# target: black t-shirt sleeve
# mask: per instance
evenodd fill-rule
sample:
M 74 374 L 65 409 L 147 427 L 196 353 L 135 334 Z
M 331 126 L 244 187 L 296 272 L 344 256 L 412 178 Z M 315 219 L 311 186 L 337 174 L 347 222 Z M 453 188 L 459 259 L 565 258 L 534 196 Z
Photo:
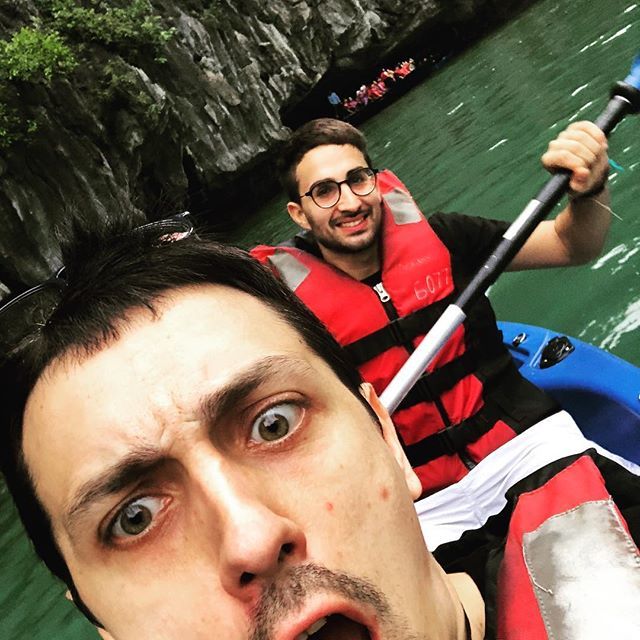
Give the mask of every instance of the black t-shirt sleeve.
M 439 212 L 429 216 L 429 222 L 434 231 L 446 246 L 457 263 L 462 264 L 465 271 L 474 271 L 480 268 L 509 226 L 509 222 L 455 213 L 443 213 Z

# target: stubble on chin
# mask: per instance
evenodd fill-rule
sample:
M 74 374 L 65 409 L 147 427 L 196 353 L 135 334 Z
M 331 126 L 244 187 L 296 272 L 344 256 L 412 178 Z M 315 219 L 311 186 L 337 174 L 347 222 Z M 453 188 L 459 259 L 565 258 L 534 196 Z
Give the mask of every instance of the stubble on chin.
M 334 253 L 340 254 L 351 255 L 370 250 L 378 241 L 380 230 L 379 224 L 375 229 L 366 231 L 362 235 L 343 239 L 327 233 L 320 234 L 312 232 L 318 244 L 324 248 Z

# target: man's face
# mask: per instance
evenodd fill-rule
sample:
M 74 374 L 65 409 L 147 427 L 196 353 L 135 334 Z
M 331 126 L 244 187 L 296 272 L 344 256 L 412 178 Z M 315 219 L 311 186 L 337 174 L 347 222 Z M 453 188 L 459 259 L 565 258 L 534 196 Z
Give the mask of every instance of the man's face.
M 298 225 L 311 231 L 319 244 L 326 249 L 339 254 L 352 254 L 371 248 L 377 240 L 382 216 L 381 197 L 377 188 L 365 196 L 358 196 L 352 193 L 348 185 L 342 184 L 340 200 L 331 208 L 321 208 L 308 196 L 302 197 L 300 204 L 292 202 L 288 203 L 288 212 Z M 330 179 L 341 183 L 353 169 L 368 167 L 368 165 L 362 153 L 353 145 L 321 145 L 307 152 L 297 166 L 296 173 L 300 194 L 306 193 L 319 182 Z
M 374 396 L 371 402 L 383 418 L 383 433 L 357 398 L 342 385 L 328 366 L 305 345 L 299 335 L 260 300 L 223 286 L 205 285 L 176 291 L 161 303 L 158 318 L 145 311 L 133 312 L 117 341 L 89 358 L 53 362 L 34 388 L 25 411 L 23 445 L 27 464 L 81 598 L 116 639 L 295 640 L 329 620 L 313 638 L 339 640 L 401 640 L 449 637 L 441 604 L 447 597 L 440 569 L 426 552 L 408 489 L 420 491 L 415 478 L 405 464 L 390 422 Z

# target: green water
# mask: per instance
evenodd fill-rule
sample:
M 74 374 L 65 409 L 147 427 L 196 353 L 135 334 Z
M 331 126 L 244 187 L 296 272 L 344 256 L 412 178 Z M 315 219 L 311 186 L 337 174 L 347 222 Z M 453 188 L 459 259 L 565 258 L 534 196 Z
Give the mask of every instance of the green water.
M 628 0 L 542 0 L 524 14 L 468 51 L 364 126 L 376 166 L 392 168 L 409 187 L 425 211 L 449 210 L 512 220 L 542 184 L 545 176 L 538 159 L 549 140 L 572 120 L 595 117 L 603 107 L 612 81 L 624 78 L 640 42 L 640 5 Z M 579 337 L 640 365 L 640 275 L 639 271 L 640 243 L 640 118 L 629 118 L 618 127 L 610 145 L 610 155 L 623 169 L 612 172 L 613 209 L 622 220 L 615 219 L 603 257 L 588 267 L 503 275 L 490 294 L 500 318 L 544 325 Z M 0 639 L 68 640 L 97 637 L 63 599 L 63 591 L 38 564 L 24 538 L 4 489 L 0 487 Z M 284 212 L 284 198 L 276 198 L 239 229 L 237 237 L 246 245 L 283 240 L 295 230 Z

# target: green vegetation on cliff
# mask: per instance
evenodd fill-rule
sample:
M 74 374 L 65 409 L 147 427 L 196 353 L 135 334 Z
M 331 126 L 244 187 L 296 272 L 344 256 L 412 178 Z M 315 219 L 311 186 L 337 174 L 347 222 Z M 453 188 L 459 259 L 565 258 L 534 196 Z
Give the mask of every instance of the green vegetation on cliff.
M 0 40 L 0 148 L 7 148 L 16 142 L 24 139 L 37 128 L 37 121 L 24 108 L 22 96 L 34 84 L 49 83 L 55 78 L 68 77 L 79 64 L 88 60 L 86 53 L 87 48 L 99 46 L 126 59 L 134 60 L 141 55 L 151 55 L 156 62 L 162 62 L 162 48 L 173 35 L 174 29 L 166 27 L 162 18 L 156 14 L 149 0 L 107 2 L 102 0 L 35 0 L 39 14 L 31 19 L 31 24 L 22 26 L 7 39 Z
M 15 85 L 22 83 L 49 82 L 55 73 L 65 74 L 73 70 L 77 64 L 76 58 L 59 33 L 28 27 L 23 27 L 8 40 L 0 41 L 0 147 L 5 148 L 36 130 L 36 122 L 20 113 L 20 95 Z
M 173 29 L 165 28 L 162 18 L 154 13 L 153 8 L 148 0 L 133 0 L 129 2 L 117 2 L 98 0 L 79 1 L 75 0 L 37 0 L 36 4 L 41 10 L 44 23 L 71 41 L 78 43 L 98 42 L 121 53 L 136 53 L 141 50 L 151 50 L 158 56 L 163 46 L 173 36 Z
M 14 33 L 10 40 L 0 41 L 0 79 L 4 81 L 12 81 L 16 80 L 28 82 L 49 81 L 55 73 L 66 73 L 71 71 L 77 64 L 74 54 L 58 32 L 46 32 L 36 28 L 23 27 L 18 32 Z

